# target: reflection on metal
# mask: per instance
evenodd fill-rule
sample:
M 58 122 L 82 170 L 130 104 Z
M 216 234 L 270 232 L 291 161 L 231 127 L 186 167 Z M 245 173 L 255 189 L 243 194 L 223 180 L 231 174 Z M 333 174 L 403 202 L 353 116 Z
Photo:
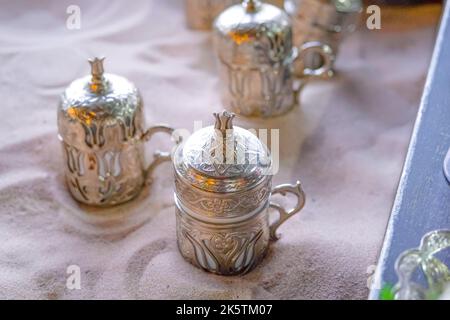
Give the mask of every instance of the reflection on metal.
M 297 88 L 303 87 L 294 85 L 300 80 L 293 76 L 293 66 L 296 61 L 301 61 L 312 52 L 320 55 L 324 62 L 319 68 L 313 69 L 305 66 L 299 75 L 302 82 L 312 77 L 317 78 L 328 77 L 334 60 L 332 50 L 325 44 L 318 41 L 303 43 L 299 47 L 294 47 L 292 41 L 292 26 L 289 16 L 282 10 L 274 6 L 263 3 L 257 0 L 231 6 L 218 16 L 214 23 L 214 42 L 219 69 L 222 101 L 225 107 L 236 113 L 247 116 L 270 117 L 280 115 L 287 112 L 296 104 L 298 93 Z

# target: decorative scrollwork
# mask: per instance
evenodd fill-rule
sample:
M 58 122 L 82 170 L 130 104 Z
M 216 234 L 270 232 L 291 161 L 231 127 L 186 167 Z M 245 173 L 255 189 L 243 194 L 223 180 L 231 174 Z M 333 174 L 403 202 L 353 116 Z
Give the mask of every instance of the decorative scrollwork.
M 191 218 L 177 208 L 177 231 L 179 248 L 183 256 L 189 261 L 195 265 L 207 271 L 224 275 L 232 275 L 243 274 L 249 271 L 263 258 L 269 243 L 268 227 L 264 219 L 258 217 L 248 222 L 244 227 L 240 228 L 232 227 L 219 230 L 213 225 L 200 225 L 192 223 Z
M 221 73 L 222 77 L 227 85 L 228 90 L 223 92 L 223 98 L 232 110 L 245 115 L 264 115 L 266 116 L 279 114 L 284 112 L 293 106 L 294 102 L 293 79 L 290 67 L 282 63 L 268 67 L 252 68 L 245 68 L 241 66 L 234 66 L 222 60 L 220 64 Z
M 270 117 L 284 113 L 294 106 L 296 101 L 293 83 L 294 79 L 292 60 L 297 51 L 293 49 L 292 38 L 292 29 L 286 15 L 280 14 L 277 18 L 265 19 L 264 14 L 265 9 L 263 7 L 260 19 L 246 19 L 241 23 L 233 17 L 231 13 L 217 22 L 215 35 L 216 51 L 219 62 L 220 79 L 222 83 L 222 100 L 226 108 L 243 115 L 250 116 Z
M 177 196 L 183 204 L 192 209 L 198 211 L 205 216 L 227 218 L 238 216 L 252 211 L 264 205 L 268 200 L 270 194 L 271 184 L 270 179 L 257 188 L 255 188 L 246 192 L 237 193 L 233 195 L 219 195 L 212 193 L 198 191 L 187 185 L 177 179 L 175 182 Z
M 186 156 L 187 160 L 192 167 L 201 172 L 210 176 L 217 177 L 228 177 L 244 175 L 251 171 L 260 164 L 261 148 L 259 145 L 255 145 L 255 141 L 260 142 L 252 137 L 237 135 L 230 136 L 229 139 L 224 139 L 220 136 L 216 136 L 215 132 L 206 131 L 193 142 L 190 143 Z

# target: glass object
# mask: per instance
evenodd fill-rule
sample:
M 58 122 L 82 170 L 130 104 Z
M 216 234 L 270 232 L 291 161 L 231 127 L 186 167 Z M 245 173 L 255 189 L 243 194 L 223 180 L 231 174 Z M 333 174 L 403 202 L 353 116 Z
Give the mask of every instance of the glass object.
M 398 276 L 398 282 L 394 288 L 395 299 L 402 300 L 413 300 L 438 299 L 444 292 L 447 288 L 450 282 L 450 272 L 448 266 L 450 262 L 450 230 L 437 230 L 424 235 L 418 248 L 408 250 L 402 253 L 397 260 L 395 268 Z M 442 254 L 441 258 L 437 257 Z

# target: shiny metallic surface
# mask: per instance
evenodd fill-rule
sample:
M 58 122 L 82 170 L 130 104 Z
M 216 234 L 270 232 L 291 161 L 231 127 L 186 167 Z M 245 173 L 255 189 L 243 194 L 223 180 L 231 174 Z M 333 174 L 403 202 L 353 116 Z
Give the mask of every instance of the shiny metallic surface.
M 285 5 L 285 9 L 292 18 L 294 39 L 294 45 L 298 47 L 309 41 L 319 41 L 330 46 L 335 57 L 338 52 L 339 46 L 343 38 L 357 28 L 362 10 L 362 0 L 286 0 Z M 301 75 L 305 67 L 314 69 L 320 67 L 324 62 L 321 56 L 313 53 L 296 62 L 295 67 L 296 74 Z
M 247 130 L 237 127 L 232 127 L 232 115 L 228 113 L 215 114 L 217 126 L 222 121 L 226 122 L 234 129 L 226 129 L 222 131 L 212 126 L 206 127 L 195 132 L 174 154 L 175 171 L 181 183 L 190 185 L 207 192 L 224 193 L 248 190 L 265 181 L 271 168 L 271 158 L 268 150 L 254 135 Z
M 298 212 L 304 207 L 306 198 L 303 190 L 299 181 L 295 185 L 287 184 L 280 185 L 272 189 L 272 194 L 280 194 L 285 197 L 289 192 L 297 197 L 297 203 L 295 207 L 291 210 L 287 210 L 280 205 L 274 202 L 270 202 L 270 207 L 277 210 L 279 213 L 279 218 L 274 223 L 270 225 L 270 234 L 271 240 L 278 240 L 279 236 L 277 233 L 277 229 L 288 219 L 293 215 Z
M 241 0 L 185 0 L 185 12 L 187 25 L 190 29 L 197 30 L 211 30 L 214 19 L 224 10 L 232 5 L 237 4 L 241 2 Z M 283 9 L 284 5 L 284 0 L 268 0 L 266 2 L 277 6 Z
M 177 206 L 176 212 L 177 216 L 177 232 L 178 246 L 182 255 L 187 261 L 200 268 L 206 271 L 222 275 L 234 275 L 243 274 L 254 268 L 264 257 L 268 249 L 270 236 L 269 229 L 268 216 L 265 212 L 257 215 L 253 218 L 242 222 L 225 225 L 216 224 L 195 219 Z
M 292 37 L 292 28 L 289 16 L 282 10 L 275 6 L 263 3 L 258 0 L 244 0 L 241 4 L 235 5 L 222 12 L 214 22 L 214 43 L 216 51 L 221 87 L 222 102 L 227 109 L 245 116 L 270 117 L 282 114 L 290 110 L 297 103 L 297 93 L 294 87 L 293 62 L 302 58 L 306 52 L 313 51 L 321 54 L 327 63 L 313 72 L 309 69 L 305 68 L 302 73 L 301 77 L 321 77 L 328 72 L 331 67 L 332 57 L 328 57 L 328 47 L 316 42 L 305 47 L 293 48 Z
M 96 58 L 89 61 L 91 65 L 91 75 L 72 82 L 62 95 L 58 109 L 58 124 L 59 138 L 62 144 L 65 163 L 65 176 L 69 190 L 75 199 L 86 204 L 98 206 L 110 206 L 125 202 L 135 197 L 140 191 L 156 164 L 171 159 L 168 154 L 156 152 L 154 162 L 149 168 L 145 168 L 144 144 L 154 133 L 159 132 L 172 133 L 173 129 L 166 126 L 157 126 L 146 130 L 144 123 L 143 106 L 142 99 L 136 87 L 130 82 L 124 78 L 116 75 L 103 73 L 103 59 Z
M 303 208 L 305 201 L 305 196 L 299 182 L 294 185 L 282 185 L 272 189 L 272 175 L 270 175 L 271 157 L 267 149 L 256 136 L 247 131 L 232 124 L 234 115 L 225 111 L 215 115 L 215 125 L 199 130 L 177 148 L 173 161 L 175 176 L 175 194 L 178 247 L 184 258 L 196 266 L 210 272 L 225 275 L 235 275 L 250 271 L 264 256 L 271 240 L 277 240 L 276 230 L 284 222 Z M 269 201 L 272 193 L 281 195 L 292 194 L 297 197 L 297 203 L 293 210 L 288 211 L 278 204 Z M 269 209 L 276 209 L 279 213 L 279 217 L 274 223 L 269 223 Z

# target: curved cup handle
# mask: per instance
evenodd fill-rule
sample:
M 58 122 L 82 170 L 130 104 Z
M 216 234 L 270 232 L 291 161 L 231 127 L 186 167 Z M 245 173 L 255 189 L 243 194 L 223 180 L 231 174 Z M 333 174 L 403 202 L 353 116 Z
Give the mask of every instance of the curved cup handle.
M 289 211 L 280 205 L 276 203 L 270 202 L 269 206 L 274 209 L 278 210 L 279 214 L 279 218 L 274 222 L 270 226 L 270 240 L 274 241 L 279 239 L 279 237 L 276 233 L 277 229 L 288 219 L 298 212 L 304 207 L 306 198 L 303 190 L 299 181 L 294 185 L 290 184 L 286 184 L 280 185 L 276 187 L 272 190 L 272 195 L 278 193 L 284 196 L 288 193 L 294 194 L 297 198 L 297 203 L 295 207 Z
M 155 168 L 160 164 L 166 161 L 171 161 L 171 152 L 164 152 L 157 150 L 154 154 L 154 159 L 150 165 L 146 169 L 144 174 L 146 183 L 151 183 L 151 175 Z M 146 142 L 152 138 L 154 134 L 161 132 L 168 134 L 172 136 L 175 129 L 165 125 L 159 125 L 148 128 L 141 137 L 142 140 Z M 181 136 L 175 141 L 176 145 L 181 144 Z
M 335 57 L 333 50 L 330 46 L 319 41 L 312 41 L 306 42 L 298 49 L 298 55 L 296 59 L 305 60 L 306 55 L 312 52 L 317 54 L 321 56 L 323 63 L 320 67 L 315 69 L 309 68 L 304 68 L 302 75 L 304 77 L 329 78 L 334 75 L 333 68 Z

